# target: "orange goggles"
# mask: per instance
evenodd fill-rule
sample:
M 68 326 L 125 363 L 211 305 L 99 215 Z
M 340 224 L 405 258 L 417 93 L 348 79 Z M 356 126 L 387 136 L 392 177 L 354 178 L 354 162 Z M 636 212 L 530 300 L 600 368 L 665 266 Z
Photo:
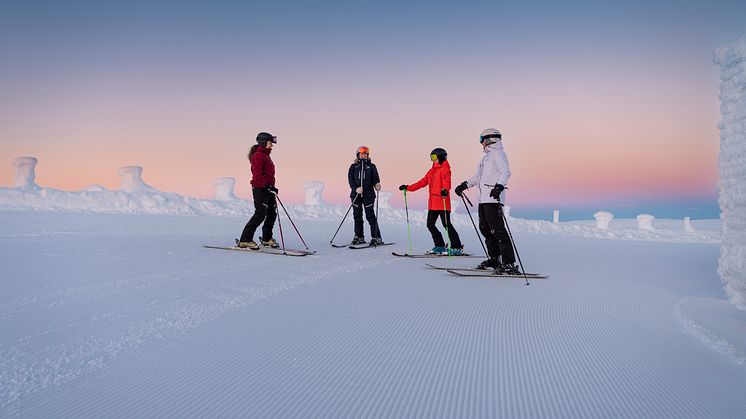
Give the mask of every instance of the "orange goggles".
M 359 155 L 364 153 L 366 154 L 370 154 L 370 150 L 369 148 L 365 146 L 362 146 L 357 149 L 357 154 Z

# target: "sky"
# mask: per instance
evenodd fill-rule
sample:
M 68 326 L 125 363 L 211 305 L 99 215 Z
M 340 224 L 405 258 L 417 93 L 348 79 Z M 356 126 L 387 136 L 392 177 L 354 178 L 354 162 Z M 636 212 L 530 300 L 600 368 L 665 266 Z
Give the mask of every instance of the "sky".
M 429 152 L 438 146 L 447 149 L 455 184 L 472 175 L 481 156 L 478 134 L 489 126 L 502 131 L 513 174 L 508 185 L 510 204 L 517 208 L 644 207 L 644 202 L 666 207 L 707 205 L 717 209 L 719 132 L 718 69 L 712 61 L 713 49 L 746 33 L 746 1 L 600 2 L 409 2 L 379 1 L 257 2 L 0 1 L 0 187 L 13 185 L 12 158 L 36 156 L 38 185 L 75 191 L 96 183 L 115 190 L 119 185 L 118 167 L 142 165 L 144 181 L 157 189 L 198 197 L 212 197 L 216 177 L 236 177 L 236 195 L 250 198 L 250 172 L 246 154 L 260 130 L 279 136 L 272 156 L 277 168 L 277 186 L 287 202 L 303 202 L 303 182 L 317 179 L 326 183 L 325 200 L 339 205 L 348 202 L 347 170 L 359 145 L 369 146 L 386 190 L 417 181 L 430 168 Z M 427 200 L 424 192 L 409 198 L 411 206 L 423 208 Z M 398 193 L 392 203 L 402 205 Z

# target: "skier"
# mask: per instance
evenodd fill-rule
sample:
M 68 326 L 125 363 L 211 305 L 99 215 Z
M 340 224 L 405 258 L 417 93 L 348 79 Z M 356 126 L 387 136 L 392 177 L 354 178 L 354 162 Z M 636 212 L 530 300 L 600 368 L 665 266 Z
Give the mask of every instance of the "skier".
M 460 197 L 465 189 L 476 186 L 479 188 L 478 198 L 479 230 L 485 238 L 485 243 L 490 257 L 477 267 L 481 269 L 491 268 L 504 273 L 518 274 L 519 270 L 515 263 L 514 250 L 504 222 L 503 207 L 505 186 L 511 174 L 507 157 L 501 141 L 501 133 L 496 129 L 491 128 L 483 130 L 480 136 L 480 142 L 483 147 L 484 154 L 473 177 L 457 186 L 454 191 Z
M 376 166 L 370 161 L 370 149 L 365 146 L 359 146 L 356 152 L 356 158 L 348 170 L 348 182 L 351 189 L 350 196 L 353 207 L 354 231 L 353 245 L 361 244 L 365 243 L 362 213 L 364 209 L 370 229 L 371 238 L 370 245 L 375 246 L 383 244 L 375 212 L 373 207 L 376 199 L 376 191 L 380 191 L 381 187 L 379 175 Z
M 257 250 L 261 247 L 254 240 L 254 234 L 259 225 L 264 222 L 260 239 L 262 245 L 275 248 L 279 246 L 272 233 L 274 223 L 277 217 L 277 206 L 276 195 L 279 191 L 275 186 L 275 167 L 270 157 L 273 145 L 277 143 L 277 137 L 265 132 L 260 132 L 256 138 L 257 144 L 253 145 L 248 154 L 251 167 L 252 177 L 251 181 L 255 212 L 244 228 L 237 247 Z
M 451 171 L 446 150 L 436 147 L 430 154 L 430 158 L 433 163 L 431 167 L 422 179 L 411 185 L 400 185 L 399 190 L 412 192 L 422 188 L 427 185 L 429 189 L 427 227 L 431 234 L 434 242 L 434 246 L 430 253 L 441 254 L 447 254 L 459 256 L 463 254 L 463 248 L 459 236 L 450 219 L 451 205 L 449 193 L 451 186 Z M 442 235 L 436 226 L 436 220 L 439 218 L 446 229 L 450 243 L 450 249 L 447 248 Z

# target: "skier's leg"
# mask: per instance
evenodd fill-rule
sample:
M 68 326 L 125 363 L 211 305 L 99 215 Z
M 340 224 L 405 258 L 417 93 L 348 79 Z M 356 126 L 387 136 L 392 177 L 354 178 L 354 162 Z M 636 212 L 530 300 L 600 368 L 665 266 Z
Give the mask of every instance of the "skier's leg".
M 262 240 L 269 242 L 273 237 L 273 227 L 277 217 L 277 200 L 275 194 L 270 193 L 268 197 L 267 210 L 266 218 L 265 218 L 262 230 L 263 235 Z
M 352 198 L 353 211 L 354 229 L 354 233 L 355 237 L 364 238 L 363 220 L 362 216 L 363 210 L 363 206 L 362 199 L 360 199 L 358 195 L 354 198 Z
M 437 210 L 428 210 L 427 221 L 427 228 L 431 234 L 435 247 L 445 247 L 445 243 L 442 235 L 436 226 L 436 222 L 441 212 Z
M 485 240 L 485 244 L 487 248 L 489 257 L 492 259 L 499 260 L 500 252 L 497 242 L 493 234 L 488 220 L 489 206 L 494 204 L 478 204 L 479 225 L 479 229 Z
M 241 235 L 240 242 L 248 242 L 253 241 L 255 232 L 259 225 L 264 221 L 267 212 L 268 196 L 266 195 L 270 193 L 265 190 L 257 188 L 253 188 L 252 192 L 254 200 L 255 212 L 251 218 L 245 226 Z
M 503 206 L 498 204 L 497 217 L 494 234 L 497 239 L 503 264 L 512 264 L 516 261 L 513 247 L 503 219 Z
M 370 198 L 366 198 L 364 207 L 365 211 L 366 219 L 369 225 L 372 239 L 380 238 L 380 231 L 378 227 L 377 218 L 376 219 L 374 204 L 375 206 L 375 197 L 371 196 Z
M 459 249 L 463 247 L 458 234 L 455 228 L 451 222 L 451 216 L 450 218 L 451 211 L 444 211 L 441 217 L 441 221 L 446 229 L 449 237 L 450 244 L 452 249 Z

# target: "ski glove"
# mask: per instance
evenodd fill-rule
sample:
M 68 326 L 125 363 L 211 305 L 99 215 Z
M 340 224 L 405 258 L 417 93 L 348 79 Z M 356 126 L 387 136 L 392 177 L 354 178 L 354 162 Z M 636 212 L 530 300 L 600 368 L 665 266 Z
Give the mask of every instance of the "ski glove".
M 378 184 L 374 185 L 374 189 L 377 191 L 380 191 L 381 189 L 381 185 L 380 183 L 376 183 Z
M 360 195 L 362 195 L 363 189 L 362 187 L 357 187 L 356 189 L 356 193 Z
M 405 191 L 407 189 L 408 185 L 400 185 L 399 188 L 400 191 Z
M 506 188 L 501 184 L 496 184 L 493 188 L 490 193 L 490 197 L 491 197 L 499 201 L 500 199 L 500 193 Z
M 455 188 L 454 192 L 460 197 L 461 197 L 464 190 L 469 188 L 466 181 L 464 181 Z
M 448 195 L 448 191 L 444 188 L 443 188 L 440 193 L 441 197 L 447 197 Z
M 267 191 L 272 192 L 270 193 L 278 194 L 279 191 L 278 190 L 274 185 L 270 185 L 266 187 Z

